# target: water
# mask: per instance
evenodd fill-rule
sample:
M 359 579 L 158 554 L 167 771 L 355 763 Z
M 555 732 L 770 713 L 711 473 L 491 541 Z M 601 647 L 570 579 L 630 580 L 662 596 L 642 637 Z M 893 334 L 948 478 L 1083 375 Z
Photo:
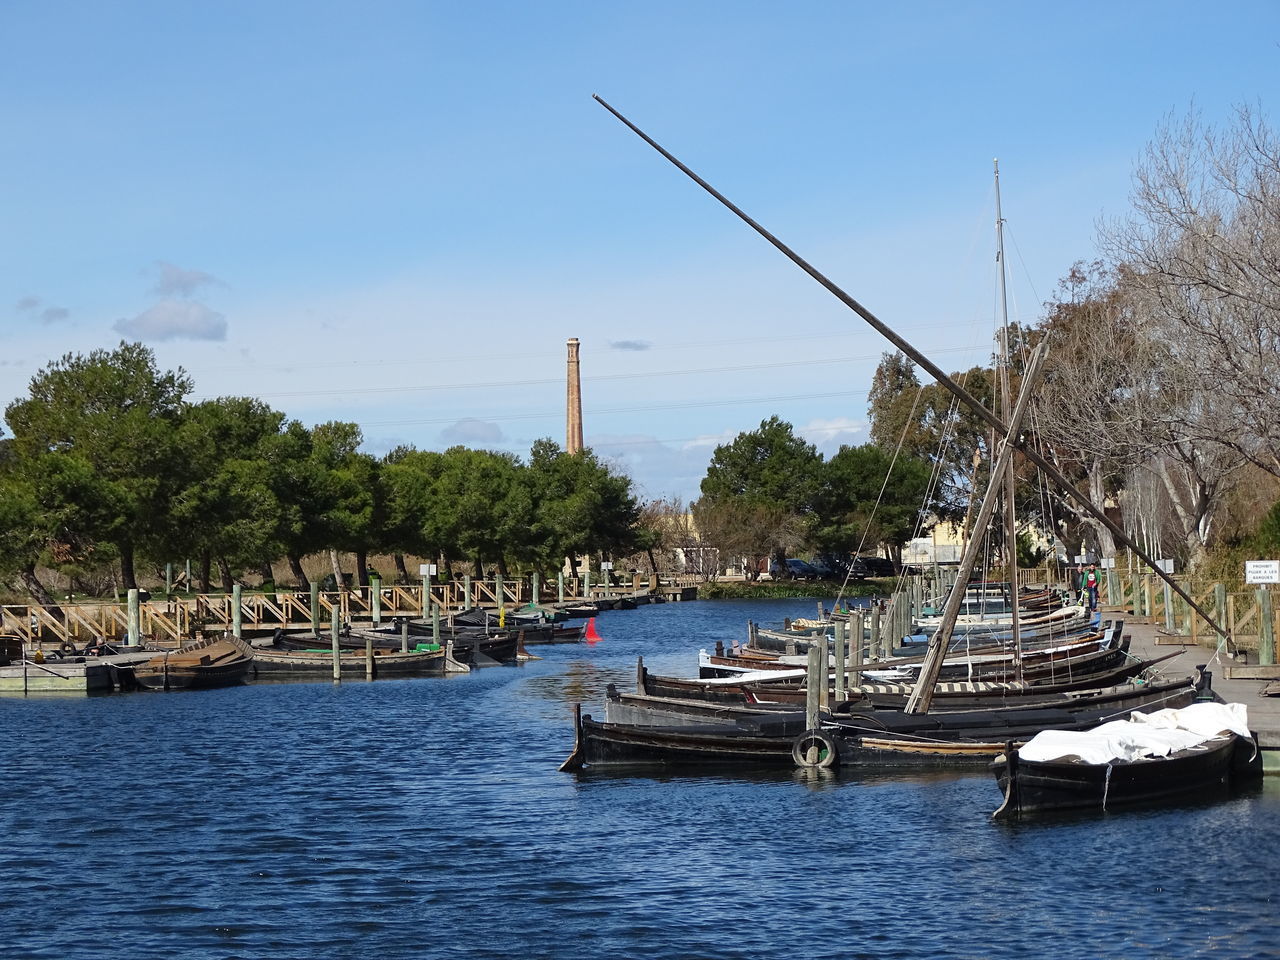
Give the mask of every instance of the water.
M 748 617 L 767 624 L 813 612 L 812 601 L 677 603 L 600 615 L 600 645 L 535 648 L 545 660 L 456 678 L 251 686 L 202 693 L 142 694 L 73 700 L 0 700 L 8 740 L 0 783 L 0 958 L 472 958 L 1225 957 L 1276 956 L 1274 866 L 1280 858 L 1280 783 L 1224 803 L 1006 826 L 988 820 L 1000 797 L 989 775 L 812 778 L 799 772 L 744 776 L 562 774 L 556 768 L 572 749 L 571 704 L 580 699 L 599 714 L 606 683 L 633 684 L 637 653 L 658 672 L 692 674 L 698 647 L 743 638 Z

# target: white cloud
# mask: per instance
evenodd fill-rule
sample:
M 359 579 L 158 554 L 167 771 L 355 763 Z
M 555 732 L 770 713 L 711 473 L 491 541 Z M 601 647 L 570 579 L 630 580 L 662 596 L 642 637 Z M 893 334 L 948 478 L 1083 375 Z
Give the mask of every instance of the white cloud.
M 501 443 L 506 437 L 498 424 L 473 418 L 463 418 L 441 431 L 440 438 L 443 442 L 452 445 L 465 445 L 469 446 Z
M 819 451 L 828 457 L 837 452 L 842 445 L 856 445 L 867 442 L 865 422 L 848 418 L 833 418 L 829 419 L 814 419 L 803 425 L 797 427 L 795 432 L 813 444 Z
M 221 281 L 207 272 L 194 269 L 185 269 L 164 261 L 157 261 L 155 266 L 160 275 L 151 291 L 163 297 L 177 296 L 189 297 L 202 287 L 212 285 L 222 285 Z
M 163 341 L 176 339 L 209 340 L 221 341 L 227 338 L 227 325 L 225 316 L 196 301 L 163 300 L 132 319 L 120 319 L 113 325 L 114 329 L 128 336 L 150 341 Z

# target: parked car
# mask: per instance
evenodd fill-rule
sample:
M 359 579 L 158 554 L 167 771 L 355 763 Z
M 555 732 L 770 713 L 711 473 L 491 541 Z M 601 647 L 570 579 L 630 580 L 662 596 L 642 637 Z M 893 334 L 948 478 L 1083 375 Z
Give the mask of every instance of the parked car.
M 855 558 L 850 562 L 849 571 L 850 579 L 860 580 L 872 577 L 891 577 L 896 575 L 896 570 L 892 561 L 881 557 L 868 556 Z
M 814 567 L 805 561 L 794 558 L 788 558 L 781 564 L 775 561 L 771 564 L 770 571 L 771 577 L 776 580 L 813 580 L 820 579 L 820 574 Z

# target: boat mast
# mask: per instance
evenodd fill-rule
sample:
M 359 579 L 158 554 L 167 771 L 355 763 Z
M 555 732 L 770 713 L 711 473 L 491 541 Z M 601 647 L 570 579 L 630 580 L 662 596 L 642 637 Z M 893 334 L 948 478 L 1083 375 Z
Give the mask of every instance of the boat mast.
M 1023 669 L 1018 600 L 1020 591 L 1016 549 L 1017 543 L 1014 462 L 1008 458 L 1004 475 L 1005 524 L 1005 545 L 1006 563 L 1009 573 L 1011 609 L 1011 630 L 1013 643 L 1015 679 L 1020 683 L 1023 679 Z M 1001 416 L 1008 423 L 1011 418 L 1010 367 L 1005 259 L 1004 255 L 1003 228 L 998 160 L 994 160 L 997 255 L 999 277 L 1001 319 L 999 332 Z
M 1099 507 L 1083 494 L 1044 456 L 1030 444 L 1018 438 L 1018 431 L 1010 432 L 1005 422 L 958 384 L 922 352 L 889 327 L 864 306 L 810 264 L 598 95 L 593 95 L 593 99 L 673 165 L 729 210 L 930 375 L 999 435 L 1008 436 L 1010 442 L 1070 499 L 1107 529 L 1196 612 L 1223 639 L 1231 657 L 1236 655 L 1235 643 L 1225 626 L 1212 617 L 1192 596 Z

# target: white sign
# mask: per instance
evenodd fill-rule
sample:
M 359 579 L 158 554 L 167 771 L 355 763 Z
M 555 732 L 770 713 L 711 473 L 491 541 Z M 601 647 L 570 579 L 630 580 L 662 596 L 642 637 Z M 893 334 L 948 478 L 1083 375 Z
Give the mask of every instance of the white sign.
M 1113 569 L 1115 566 L 1115 557 L 1110 557 L 1108 558 L 1102 558 L 1100 562 L 1103 569 Z
M 1156 561 L 1158 569 L 1167 574 L 1172 574 L 1174 571 L 1174 563 L 1173 559 L 1160 559 Z
M 1245 561 L 1245 578 L 1247 584 L 1273 584 L 1280 583 L 1280 561 L 1270 560 L 1266 561 Z
M 613 563 L 610 561 L 602 561 L 600 564 L 600 569 L 606 571 L 613 569 Z
M 419 566 L 420 576 L 425 577 L 434 576 L 437 571 L 437 564 L 430 564 L 424 563 Z
M 1082 564 L 1087 563 L 1088 559 L 1087 555 L 1080 555 L 1075 557 L 1075 562 L 1078 564 Z

